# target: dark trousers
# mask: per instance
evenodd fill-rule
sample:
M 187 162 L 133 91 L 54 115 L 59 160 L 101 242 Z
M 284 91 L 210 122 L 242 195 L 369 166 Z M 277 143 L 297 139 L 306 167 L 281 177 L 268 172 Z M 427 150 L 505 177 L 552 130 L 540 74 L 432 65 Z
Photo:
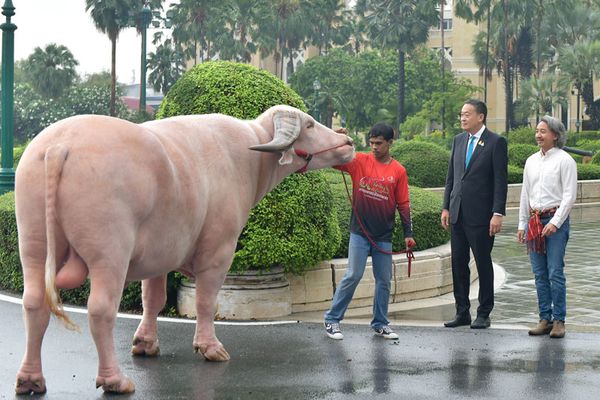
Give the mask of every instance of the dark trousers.
M 488 317 L 494 306 L 494 275 L 491 254 L 495 237 L 489 237 L 489 226 L 465 226 L 459 218 L 456 224 L 451 224 L 451 244 L 453 281 L 454 293 L 457 315 L 466 316 L 470 313 L 469 291 L 470 287 L 470 271 L 469 267 L 470 255 L 470 249 L 473 253 L 479 276 L 479 288 L 477 316 Z

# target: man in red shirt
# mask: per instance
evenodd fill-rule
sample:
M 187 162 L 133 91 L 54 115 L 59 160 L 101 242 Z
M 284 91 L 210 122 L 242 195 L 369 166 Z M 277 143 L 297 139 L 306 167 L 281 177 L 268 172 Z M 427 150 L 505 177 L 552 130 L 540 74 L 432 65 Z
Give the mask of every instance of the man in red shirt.
M 394 130 L 388 125 L 380 123 L 373 126 L 369 134 L 369 143 L 372 151 L 368 154 L 358 152 L 352 162 L 334 168 L 350 173 L 352 178 L 353 188 L 353 210 L 351 220 L 347 271 L 335 291 L 331 307 L 324 315 L 326 334 L 333 339 L 344 339 L 339 325 L 351 300 L 355 290 L 363 275 L 369 253 L 372 258 L 372 269 L 376 281 L 373 305 L 373 318 L 371 326 L 376 335 L 389 339 L 397 339 L 398 335 L 388 326 L 389 322 L 387 318 L 392 272 L 392 238 L 396 208 L 400 213 L 407 249 L 416 245 L 412 237 L 412 228 L 408 187 L 408 180 L 405 168 L 390 156 L 389 149 L 393 142 Z

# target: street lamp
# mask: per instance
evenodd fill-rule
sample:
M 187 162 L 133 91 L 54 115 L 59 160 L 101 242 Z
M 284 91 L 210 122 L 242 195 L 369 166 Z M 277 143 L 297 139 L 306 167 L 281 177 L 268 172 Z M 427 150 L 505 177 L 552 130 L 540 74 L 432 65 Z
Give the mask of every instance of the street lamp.
M 140 17 L 140 26 L 142 39 L 141 50 L 140 87 L 139 112 L 146 112 L 146 71 L 147 67 L 146 54 L 146 43 L 147 29 L 152 19 L 152 12 L 150 8 L 146 2 L 141 10 Z
M 11 17 L 15 15 L 15 8 L 12 3 L 12 0 L 5 0 L 2 10 L 2 14 L 6 17 L 6 22 L 0 25 L 2 32 L 2 58 L 1 62 L 2 70 L 2 131 L 1 133 L 2 159 L 0 171 L 0 194 L 14 190 L 13 149 L 14 139 L 14 122 L 13 118 L 14 100 L 13 94 L 14 86 L 14 32 L 18 27 L 11 22 Z
M 321 84 L 319 80 L 315 79 L 313 83 L 314 95 L 313 109 L 314 111 L 314 117 L 320 124 L 320 111 L 318 107 L 317 102 L 319 94 L 319 90 L 321 89 Z
M 580 91 L 578 87 L 575 87 L 575 89 L 577 89 L 576 112 L 576 124 L 575 122 L 576 128 L 576 129 L 577 134 L 580 130 L 580 124 L 581 126 L 580 119 Z M 574 90 L 573 91 L 572 89 L 571 94 L 574 94 Z

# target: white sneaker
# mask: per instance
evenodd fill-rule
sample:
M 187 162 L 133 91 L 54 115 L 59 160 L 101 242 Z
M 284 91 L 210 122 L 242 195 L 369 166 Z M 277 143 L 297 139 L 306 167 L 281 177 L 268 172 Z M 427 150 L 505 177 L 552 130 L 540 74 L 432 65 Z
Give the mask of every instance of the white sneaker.
M 384 326 L 380 328 L 373 328 L 375 335 L 380 336 L 386 339 L 395 340 L 399 338 L 399 336 L 388 326 Z
M 341 340 L 343 339 L 343 335 L 341 331 L 339 323 L 329 323 L 325 322 L 324 325 L 325 325 L 326 333 L 329 338 L 337 340 Z

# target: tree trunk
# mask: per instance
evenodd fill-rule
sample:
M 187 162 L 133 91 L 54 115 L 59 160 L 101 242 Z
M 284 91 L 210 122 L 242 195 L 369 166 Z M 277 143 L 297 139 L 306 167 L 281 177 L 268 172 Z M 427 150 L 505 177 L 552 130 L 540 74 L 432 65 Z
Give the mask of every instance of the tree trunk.
M 446 89 L 445 86 L 445 40 L 444 17 L 444 10 L 445 0 L 440 0 L 440 23 L 441 45 L 440 53 L 441 55 L 441 73 L 442 87 L 442 91 L 444 94 Z M 445 99 L 442 100 L 441 117 L 441 123 L 442 137 L 445 138 Z
M 487 103 L 488 72 L 489 68 L 489 56 L 490 40 L 491 18 L 491 1 L 488 3 L 487 18 L 486 46 L 485 62 L 484 69 L 484 102 Z
M 511 67 L 509 66 L 508 35 L 507 25 L 508 21 L 508 7 L 507 0 L 503 0 L 504 16 L 504 24 L 503 28 L 504 34 L 504 40 L 503 69 L 504 74 L 505 96 L 505 131 L 508 139 L 508 132 L 510 131 L 512 116 L 512 80 Z
M 405 112 L 404 108 L 405 90 L 405 54 L 403 50 L 398 50 L 398 61 L 399 65 L 398 74 L 398 89 L 397 96 L 398 94 L 397 117 L 397 127 L 399 131 L 400 124 L 404 122 L 405 118 L 404 114 Z
M 116 38 L 111 38 L 111 92 L 110 99 L 109 112 L 110 116 L 116 116 Z

